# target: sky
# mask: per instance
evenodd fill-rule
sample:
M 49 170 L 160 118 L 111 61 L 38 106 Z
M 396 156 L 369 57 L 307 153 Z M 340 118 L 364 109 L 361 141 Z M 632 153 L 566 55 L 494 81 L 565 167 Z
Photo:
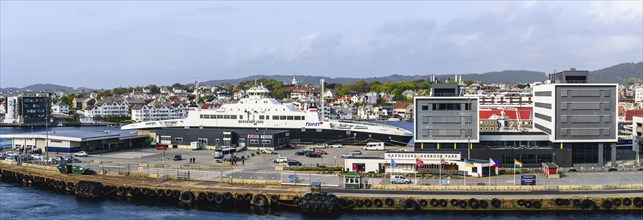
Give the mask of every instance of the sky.
M 0 0 L 0 87 L 22 87 L 37 83 L 50 83 L 72 87 L 111 88 L 124 86 L 163 85 L 220 79 L 231 79 L 254 75 L 310 75 L 336 77 L 370 77 L 396 74 L 409 75 L 480 73 L 507 70 L 529 70 L 547 72 L 571 68 L 594 70 L 626 62 L 639 62 L 643 60 L 643 1 L 558 1 L 536 2 L 510 1 L 412 1 L 406 2 L 366 1 L 234 1 L 12 1 Z

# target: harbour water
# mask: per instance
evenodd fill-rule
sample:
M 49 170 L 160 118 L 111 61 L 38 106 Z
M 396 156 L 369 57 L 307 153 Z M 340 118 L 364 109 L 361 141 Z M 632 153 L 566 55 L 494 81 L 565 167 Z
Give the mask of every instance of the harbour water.
M 113 200 L 91 201 L 77 199 L 74 195 L 23 186 L 11 183 L 0 182 L 0 219 L 122 219 L 220 219 L 224 218 L 229 219 L 329 219 L 333 218 L 342 219 L 430 219 L 498 219 L 641 219 L 643 213 L 637 212 L 599 213 L 576 212 L 578 213 L 535 212 L 419 212 L 415 213 L 397 212 L 387 213 L 369 212 L 365 213 L 351 212 L 338 216 L 308 216 L 296 211 L 278 211 L 259 214 L 248 210 L 244 211 L 226 210 L 211 211 L 180 208 L 177 204 L 154 204 Z M 23 132 L 30 132 L 32 128 L 0 128 L 0 133 L 5 134 Z M 110 127 L 84 127 L 80 128 L 72 127 L 59 128 L 54 129 L 75 129 L 100 131 L 118 129 Z M 412 122 L 381 122 L 413 130 Z M 4 147 L 10 146 L 10 140 L 0 140 L 0 144 Z M 34 128 L 34 131 L 44 130 L 41 128 Z

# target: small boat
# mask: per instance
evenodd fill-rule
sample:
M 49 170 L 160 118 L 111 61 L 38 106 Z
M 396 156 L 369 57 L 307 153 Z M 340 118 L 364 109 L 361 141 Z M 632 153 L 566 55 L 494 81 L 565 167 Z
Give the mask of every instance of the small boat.
M 87 174 L 88 171 L 90 171 L 90 169 L 87 169 L 83 167 L 77 165 L 61 164 L 57 166 L 57 167 L 60 173 L 65 174 L 69 174 L 80 175 Z

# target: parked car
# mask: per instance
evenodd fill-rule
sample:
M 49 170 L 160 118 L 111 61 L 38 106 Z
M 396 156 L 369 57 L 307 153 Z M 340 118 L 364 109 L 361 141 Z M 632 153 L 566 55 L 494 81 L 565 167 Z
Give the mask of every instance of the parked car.
M 267 154 L 277 154 L 276 152 L 270 149 L 264 149 L 260 151 L 262 152 L 260 153 Z
M 3 160 L 11 162 L 15 162 L 17 161 L 13 158 L 15 157 L 7 157 Z
M 4 154 L 8 157 L 13 157 L 19 155 L 19 153 L 11 151 L 7 152 Z
M 362 154 L 361 151 L 357 150 L 352 150 L 354 151 L 350 151 L 349 154 L 356 155 L 361 155 Z
M 88 155 L 86 151 L 80 151 L 73 154 L 73 155 L 77 157 L 87 157 Z
M 311 157 L 320 158 L 323 156 L 313 151 L 310 151 L 305 154 L 306 157 Z
M 287 149 L 294 149 L 295 147 L 295 145 L 289 144 L 288 144 L 284 147 Z
M 313 146 L 313 149 L 324 149 L 328 148 L 328 144 L 320 144 Z
M 293 159 L 289 159 L 287 163 L 288 163 L 289 166 L 300 166 L 304 165 L 302 163 L 298 161 Z
M 330 148 L 341 148 L 344 146 L 341 144 L 334 144 L 330 145 Z
M 45 159 L 45 157 L 43 155 L 39 154 L 35 154 L 31 155 L 31 158 L 34 160 L 41 160 L 41 161 Z
M 413 182 L 409 179 L 407 179 L 403 176 L 399 175 L 392 175 L 390 178 L 391 183 L 394 184 L 410 184 Z
M 177 161 L 182 160 L 182 155 L 180 154 L 175 154 L 173 158 L 174 161 Z
M 283 163 L 288 162 L 288 158 L 284 157 L 279 157 L 274 159 L 273 158 L 273 163 Z
M 314 152 L 321 155 L 325 155 L 329 154 L 325 151 L 321 150 L 317 150 L 315 151 Z
M 354 157 L 354 155 L 349 153 L 347 153 L 342 155 L 341 154 L 341 158 L 350 158 Z
M 166 150 L 168 147 L 165 145 L 160 145 L 155 148 L 157 150 Z
M 295 155 L 304 155 L 308 152 L 310 151 L 308 150 L 301 150 L 296 152 L 295 151 Z

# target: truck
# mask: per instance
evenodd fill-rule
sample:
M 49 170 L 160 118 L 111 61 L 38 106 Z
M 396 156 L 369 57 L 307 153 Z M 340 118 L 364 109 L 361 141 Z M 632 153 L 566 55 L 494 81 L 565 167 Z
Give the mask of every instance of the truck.
M 365 150 L 385 150 L 384 145 L 385 147 L 385 143 L 383 142 L 370 142 L 362 149 Z
M 194 141 L 196 142 L 191 142 L 191 149 L 194 150 L 198 150 L 202 149 L 202 144 L 203 143 L 199 142 Z

